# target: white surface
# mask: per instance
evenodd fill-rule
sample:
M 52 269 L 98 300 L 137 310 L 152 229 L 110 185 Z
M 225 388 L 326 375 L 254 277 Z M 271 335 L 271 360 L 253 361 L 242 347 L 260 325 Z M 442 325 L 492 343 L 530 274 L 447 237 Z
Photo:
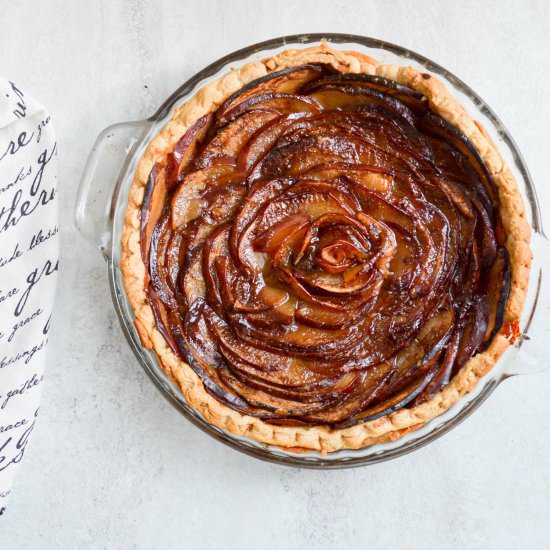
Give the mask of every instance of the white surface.
M 293 470 L 257 462 L 210 439 L 172 409 L 145 376 L 126 345 L 111 305 L 103 259 L 75 233 L 71 214 L 82 166 L 98 132 L 113 122 L 146 117 L 179 84 L 208 63 L 237 48 L 267 38 L 289 33 L 335 31 L 371 35 L 407 46 L 439 62 L 469 83 L 501 116 L 523 151 L 545 206 L 550 210 L 550 162 L 549 103 L 550 5 L 546 2 L 423 2 L 307 1 L 193 2 L 37 1 L 33 3 L 0 0 L 0 72 L 20 83 L 50 110 L 58 133 L 62 228 L 62 269 L 41 416 L 7 512 L 0 524 L 0 549 L 175 548 L 547 548 L 550 535 L 550 454 L 549 417 L 550 373 L 513 379 L 502 385 L 485 405 L 455 431 L 412 455 L 367 469 L 326 472 Z

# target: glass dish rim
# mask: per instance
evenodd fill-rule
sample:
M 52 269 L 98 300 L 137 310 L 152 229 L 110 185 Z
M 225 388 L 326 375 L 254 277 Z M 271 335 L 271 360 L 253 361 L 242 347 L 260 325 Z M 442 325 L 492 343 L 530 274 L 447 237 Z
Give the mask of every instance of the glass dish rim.
M 144 370 L 167 399 L 187 418 L 201 429 L 218 440 L 246 454 L 265 461 L 296 467 L 330 469 L 357 467 L 392 459 L 421 448 L 451 430 L 476 410 L 489 396 L 506 376 L 496 376 L 499 364 L 487 375 L 490 379 L 478 383 L 479 389 L 461 409 L 447 420 L 441 421 L 424 435 L 408 441 L 401 438 L 395 447 L 374 453 L 374 449 L 385 444 L 378 444 L 360 449 L 345 451 L 351 454 L 369 449 L 373 452 L 367 455 L 348 458 L 336 457 L 334 453 L 323 454 L 313 451 L 314 456 L 306 456 L 287 451 L 275 451 L 272 447 L 234 435 L 207 422 L 196 410 L 185 403 L 183 396 L 159 378 L 159 374 L 149 362 L 129 323 L 121 302 L 123 291 L 117 279 L 120 269 L 113 259 L 116 248 L 121 243 L 114 239 L 111 244 L 113 252 L 108 258 L 110 287 L 114 305 L 125 336 Z M 523 180 L 527 200 L 531 215 L 531 226 L 534 232 L 543 235 L 539 206 L 535 188 L 524 160 L 513 138 L 495 113 L 470 87 L 449 71 L 426 57 L 411 50 L 382 40 L 350 34 L 326 33 L 284 36 L 257 43 L 235 51 L 210 64 L 177 88 L 148 120 L 155 123 L 164 122 L 177 102 L 191 93 L 206 80 L 223 69 L 228 69 L 232 62 L 247 60 L 256 53 L 285 46 L 292 47 L 305 46 L 321 42 L 355 44 L 368 48 L 386 50 L 402 58 L 410 59 L 436 74 L 444 76 L 456 88 L 470 98 L 480 112 L 489 119 L 512 154 L 515 166 Z M 141 143 L 149 142 L 150 132 L 141 138 Z M 465 394 L 451 411 L 469 396 Z M 128 153 L 128 160 L 136 156 L 135 151 Z M 113 201 L 111 206 L 115 209 L 117 201 Z

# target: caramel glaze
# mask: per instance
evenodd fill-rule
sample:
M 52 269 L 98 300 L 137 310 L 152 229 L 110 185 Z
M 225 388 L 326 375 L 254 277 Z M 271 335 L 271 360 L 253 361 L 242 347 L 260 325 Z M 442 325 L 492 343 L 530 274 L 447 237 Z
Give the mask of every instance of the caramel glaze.
M 278 424 L 348 426 L 424 401 L 444 387 L 472 355 L 485 348 L 501 326 L 509 287 L 509 263 L 498 215 L 496 190 L 480 157 L 464 135 L 433 112 L 422 95 L 395 82 L 364 74 L 342 74 L 323 64 L 310 64 L 275 73 L 249 84 L 187 130 L 172 152 L 152 169 L 141 212 L 142 256 L 149 273 L 148 294 L 158 328 L 175 354 L 190 364 L 211 394 L 232 409 Z

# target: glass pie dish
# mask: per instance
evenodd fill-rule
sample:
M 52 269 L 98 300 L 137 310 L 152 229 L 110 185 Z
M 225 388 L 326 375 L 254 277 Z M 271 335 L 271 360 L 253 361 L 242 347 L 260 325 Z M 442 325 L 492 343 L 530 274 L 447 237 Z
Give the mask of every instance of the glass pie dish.
M 210 65 L 176 90 L 148 120 L 116 124 L 106 129 L 98 138 L 84 171 L 76 206 L 76 224 L 83 236 L 102 251 L 107 261 L 112 297 L 123 331 L 143 368 L 167 398 L 191 421 L 209 434 L 234 448 L 258 458 L 288 465 L 316 468 L 340 468 L 370 464 L 402 455 L 426 444 L 450 430 L 479 406 L 503 380 L 513 375 L 541 370 L 545 367 L 543 355 L 544 333 L 547 329 L 548 267 L 542 264 L 549 243 L 543 232 L 535 190 L 524 162 L 513 140 L 491 109 L 465 84 L 443 68 L 416 53 L 391 44 L 360 36 L 330 34 L 283 37 L 254 45 L 229 55 Z M 522 335 L 475 388 L 447 412 L 429 421 L 422 427 L 393 442 L 376 444 L 362 449 L 338 451 L 323 455 L 313 451 L 298 454 L 232 434 L 211 424 L 186 402 L 184 397 L 162 369 L 155 354 L 142 346 L 133 322 L 134 315 L 125 292 L 120 267 L 122 226 L 130 187 L 137 164 L 149 142 L 169 120 L 173 111 L 207 83 L 248 62 L 271 56 L 285 49 L 319 44 L 323 38 L 337 49 L 357 51 L 373 57 L 384 63 L 417 66 L 437 76 L 446 85 L 469 113 L 483 124 L 494 141 L 500 143 L 501 152 L 514 173 L 526 204 L 527 217 L 532 229 L 532 247 L 534 258 L 530 278 L 529 291 L 520 327 Z

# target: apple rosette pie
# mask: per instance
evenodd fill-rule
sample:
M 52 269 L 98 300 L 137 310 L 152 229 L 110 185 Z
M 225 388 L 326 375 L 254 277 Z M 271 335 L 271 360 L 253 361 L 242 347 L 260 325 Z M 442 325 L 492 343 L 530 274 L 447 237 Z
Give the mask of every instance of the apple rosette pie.
M 250 63 L 203 88 L 174 112 L 171 120 L 149 145 L 137 169 L 125 218 L 122 269 L 142 344 L 155 350 L 162 366 L 192 406 L 210 422 L 230 432 L 289 449 L 327 452 L 397 439 L 448 409 L 477 383 L 519 334 L 519 319 L 525 296 L 530 259 L 529 231 L 520 194 L 512 174 L 481 125 L 472 120 L 435 77 L 414 68 L 380 64 L 362 54 L 335 50 L 324 45 L 304 50 L 289 50 L 264 61 Z

